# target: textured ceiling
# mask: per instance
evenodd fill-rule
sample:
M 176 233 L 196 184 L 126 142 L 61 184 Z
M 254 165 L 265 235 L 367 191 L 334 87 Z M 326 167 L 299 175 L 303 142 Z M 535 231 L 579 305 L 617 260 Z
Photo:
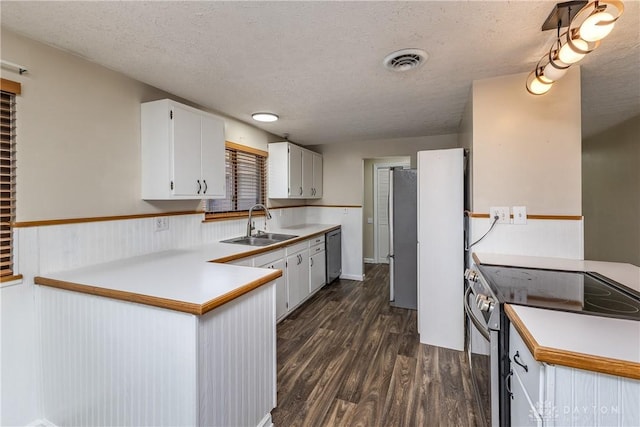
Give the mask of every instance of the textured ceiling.
M 271 111 L 280 115 L 281 121 L 257 126 L 280 135 L 289 132 L 291 140 L 304 144 L 316 144 L 455 133 L 473 80 L 530 71 L 551 43 L 553 32 L 540 32 L 540 26 L 556 2 L 534 1 L 310 2 L 217 2 L 206 1 L 184 2 L 14 2 L 0 2 L 2 27 L 73 53 L 171 93 L 252 124 L 251 112 Z M 640 2 L 625 1 L 626 11 L 610 36 L 582 62 L 583 135 L 590 135 L 640 113 Z M 395 73 L 382 68 L 382 60 L 389 52 L 404 48 L 422 48 L 430 55 L 424 67 L 405 73 Z

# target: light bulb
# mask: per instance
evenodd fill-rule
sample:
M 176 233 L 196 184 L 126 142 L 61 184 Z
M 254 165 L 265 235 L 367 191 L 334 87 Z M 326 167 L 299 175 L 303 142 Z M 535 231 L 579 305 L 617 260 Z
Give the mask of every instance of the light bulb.
M 531 94 L 537 95 L 541 95 L 549 91 L 552 86 L 552 83 L 546 83 L 542 81 L 536 76 L 535 71 L 529 74 L 526 85 L 527 89 Z
M 588 17 L 581 25 L 579 31 L 580 38 L 588 42 L 593 42 L 601 40 L 607 36 L 612 30 L 615 24 L 613 21 L 613 16 L 606 12 L 598 12 Z M 610 22 L 609 24 L 599 25 L 602 22 Z
M 544 69 L 543 73 L 546 78 L 552 81 L 556 81 L 563 77 L 566 73 L 568 69 L 569 68 L 565 68 L 561 69 L 555 67 L 550 63 L 544 67 Z
M 567 41 L 561 48 L 559 52 L 559 60 L 565 64 L 572 64 L 577 62 L 581 60 L 585 55 L 585 53 L 576 52 Z M 580 39 L 571 40 L 573 44 L 577 48 L 584 51 L 588 51 L 588 45 L 586 41 Z

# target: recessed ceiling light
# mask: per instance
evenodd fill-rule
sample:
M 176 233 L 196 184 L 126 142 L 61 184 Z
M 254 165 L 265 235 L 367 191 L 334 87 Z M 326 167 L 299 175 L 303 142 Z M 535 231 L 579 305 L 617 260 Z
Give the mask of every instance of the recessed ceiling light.
M 265 112 L 258 112 L 252 114 L 252 118 L 257 121 L 264 122 L 273 122 L 278 120 L 279 118 L 276 114 Z

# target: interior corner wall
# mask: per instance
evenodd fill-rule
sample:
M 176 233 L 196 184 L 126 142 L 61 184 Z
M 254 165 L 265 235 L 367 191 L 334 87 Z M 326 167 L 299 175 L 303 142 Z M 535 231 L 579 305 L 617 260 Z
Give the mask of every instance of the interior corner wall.
M 584 139 L 582 147 L 583 193 L 583 210 L 585 221 L 585 258 L 604 261 L 625 262 L 640 266 L 640 167 L 640 114 L 601 133 Z
M 582 214 L 581 141 L 581 109 L 580 70 L 577 66 L 571 68 L 562 80 L 558 81 L 547 94 L 540 96 L 531 95 L 525 90 L 526 73 L 474 81 L 472 97 L 473 101 L 472 121 L 473 155 L 473 208 L 475 212 L 488 213 L 491 206 L 527 206 L 527 214 L 578 216 Z
M 387 139 L 368 141 L 347 141 L 341 143 L 326 144 L 306 147 L 323 155 L 323 198 L 315 201 L 309 201 L 309 205 L 350 205 L 363 206 L 363 160 L 371 158 L 410 156 L 412 168 L 417 165 L 417 151 L 458 147 L 458 138 L 456 133 L 444 135 Z
M 17 222 L 55 219 L 138 214 L 199 209 L 200 201 L 178 201 L 148 202 L 141 199 L 140 103 L 165 98 L 169 98 L 197 107 L 192 103 L 84 59 L 2 29 L 1 36 L 2 59 L 25 65 L 29 71 L 22 75 L 3 69 L 1 77 L 22 83 L 22 94 L 17 97 Z M 225 116 L 227 140 L 266 150 L 268 140 L 273 140 L 275 136 L 244 123 Z

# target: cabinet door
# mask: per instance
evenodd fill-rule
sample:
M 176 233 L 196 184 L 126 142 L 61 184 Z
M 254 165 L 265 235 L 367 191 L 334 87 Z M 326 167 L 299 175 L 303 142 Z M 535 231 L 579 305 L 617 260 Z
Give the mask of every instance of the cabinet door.
M 288 167 L 289 175 L 289 197 L 294 198 L 301 198 L 303 194 L 303 179 L 302 175 L 303 161 L 303 149 L 294 145 L 290 144 L 288 146 L 289 163 Z
M 313 198 L 322 198 L 323 188 L 323 157 L 318 154 L 313 154 Z
M 301 303 L 309 294 L 309 259 L 308 250 L 289 255 L 287 258 L 287 280 L 288 290 L 289 310 L 293 309 Z
M 172 123 L 172 147 L 173 169 L 172 173 L 173 181 L 173 195 L 199 195 L 198 190 L 202 191 L 201 176 L 201 116 L 192 112 L 182 108 L 178 105 L 172 105 L 173 116 Z
M 224 121 L 214 117 L 206 116 L 202 116 L 201 127 L 201 176 L 202 190 L 200 194 L 204 197 L 209 198 L 225 198 L 225 146 Z
M 313 160 L 314 155 L 311 151 L 303 150 L 302 155 L 302 181 L 303 191 L 302 198 L 313 198 Z
M 542 427 L 542 420 L 525 388 L 518 374 L 512 371 L 512 374 L 510 379 L 512 396 L 511 403 L 511 425 L 520 427 L 533 426 Z
M 310 294 L 321 288 L 326 282 L 326 261 L 325 257 L 326 253 L 325 251 L 320 251 L 310 256 L 309 261 L 310 279 L 309 284 L 309 288 Z

